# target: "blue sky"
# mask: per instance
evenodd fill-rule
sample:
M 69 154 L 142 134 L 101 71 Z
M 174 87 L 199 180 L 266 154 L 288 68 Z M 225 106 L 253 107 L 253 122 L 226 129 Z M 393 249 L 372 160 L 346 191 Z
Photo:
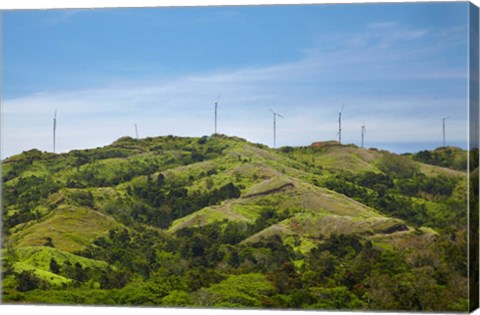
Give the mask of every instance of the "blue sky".
M 344 103 L 342 142 L 360 144 L 360 126 L 365 122 L 367 130 L 366 145 L 401 152 L 435 148 L 442 144 L 442 118 L 447 116 L 447 144 L 465 146 L 467 131 L 467 3 L 426 3 L 219 7 L 3 11 L 3 57 L 2 158 L 33 148 L 52 151 L 52 114 L 58 109 L 57 151 L 104 146 L 125 135 L 135 136 L 134 123 L 138 125 L 140 137 L 165 135 L 198 136 L 213 134 L 214 102 L 220 92 L 218 132 L 273 146 L 271 107 L 286 118 L 277 120 L 277 145 L 308 145 L 315 141 L 337 139 L 338 111 Z

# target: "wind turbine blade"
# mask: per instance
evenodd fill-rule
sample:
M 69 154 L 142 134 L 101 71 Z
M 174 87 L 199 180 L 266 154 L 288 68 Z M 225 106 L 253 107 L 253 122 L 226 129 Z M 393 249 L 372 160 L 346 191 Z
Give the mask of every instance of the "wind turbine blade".
M 281 118 L 283 119 L 285 118 L 281 115 L 277 113 L 276 115 Z
M 274 114 L 276 114 L 272 109 L 268 109 Z
M 344 104 L 343 103 L 340 111 L 340 113 L 342 113 L 344 108 Z

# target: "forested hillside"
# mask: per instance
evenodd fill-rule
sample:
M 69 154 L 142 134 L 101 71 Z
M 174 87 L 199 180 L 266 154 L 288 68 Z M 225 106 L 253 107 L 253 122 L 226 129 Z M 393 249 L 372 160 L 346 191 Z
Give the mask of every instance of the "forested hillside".
M 210 137 L 186 138 L 171 136 L 141 139 L 122 138 L 107 147 L 56 154 L 32 150 L 3 160 L 2 298 L 5 303 L 31 303 L 259 308 L 467 311 L 467 152 L 454 148 L 403 155 L 331 142 L 305 147 L 285 147 L 275 150 L 239 138 L 215 135 Z

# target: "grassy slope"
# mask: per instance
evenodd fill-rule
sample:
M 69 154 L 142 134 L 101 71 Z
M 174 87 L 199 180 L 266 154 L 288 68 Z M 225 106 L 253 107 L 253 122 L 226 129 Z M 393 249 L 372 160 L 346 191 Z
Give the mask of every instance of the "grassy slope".
M 105 233 L 109 230 L 121 226 L 114 219 L 99 212 L 86 208 L 72 207 L 62 206 L 54 211 L 40 222 L 33 224 L 29 223 L 21 230 L 17 233 L 13 234 L 11 238 L 19 247 L 34 246 L 42 246 L 45 242 L 47 237 L 51 238 L 55 247 L 67 252 L 73 252 L 81 250 L 98 236 Z
M 17 252 L 20 262 L 16 263 L 14 267 L 17 272 L 20 272 L 24 270 L 33 270 L 37 276 L 52 283 L 55 286 L 60 286 L 64 283 L 68 283 L 72 281 L 71 279 L 55 274 L 50 271 L 50 262 L 53 258 L 59 265 L 63 265 L 68 261 L 73 265 L 77 263 L 81 265 L 84 268 L 93 268 L 104 269 L 108 267 L 108 263 L 101 261 L 94 260 L 82 257 L 54 248 L 42 246 L 34 246 L 30 247 L 20 247 Z
M 341 145 L 334 142 L 306 152 L 293 153 L 293 158 L 302 160 L 302 161 L 333 171 L 337 171 L 348 170 L 354 173 L 371 171 L 374 172 L 379 172 L 379 170 L 374 163 L 380 158 L 380 152 L 376 150 L 370 150 L 359 148 L 353 145 Z
M 373 209 L 340 194 L 308 184 L 289 176 L 283 175 L 274 175 L 274 176 L 249 187 L 239 199 L 227 201 L 218 206 L 208 207 L 175 221 L 169 230 L 173 232 L 189 226 L 199 226 L 216 221 L 221 221 L 225 219 L 233 221 L 243 221 L 251 223 L 258 219 L 262 210 L 272 206 L 278 212 L 287 211 L 291 214 L 289 218 L 262 231 L 250 237 L 246 242 L 254 242 L 274 234 L 279 235 L 285 239 L 289 236 L 294 235 L 299 236 L 302 243 L 316 242 L 334 234 L 361 234 L 372 235 L 380 233 L 391 233 L 391 229 L 399 226 L 401 230 L 409 228 L 401 220 L 385 217 Z

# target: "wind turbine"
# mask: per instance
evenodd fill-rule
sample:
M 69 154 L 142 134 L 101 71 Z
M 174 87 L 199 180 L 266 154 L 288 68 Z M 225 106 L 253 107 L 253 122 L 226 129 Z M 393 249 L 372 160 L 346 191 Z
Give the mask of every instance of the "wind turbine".
M 55 153 L 56 149 L 56 124 L 57 110 L 55 109 L 53 121 L 53 153 Z
M 138 135 L 138 130 L 136 122 L 135 125 L 136 138 L 138 141 L 139 136 Z
M 281 114 L 274 112 L 271 108 L 270 110 L 273 114 L 273 132 L 274 146 L 272 147 L 276 148 L 276 118 L 277 116 L 283 119 L 284 118 Z
M 217 99 L 214 104 L 215 104 L 215 124 L 214 133 L 216 136 L 217 132 L 217 113 L 218 105 L 221 94 L 219 94 L 217 98 Z
M 445 116 L 442 120 L 443 138 L 443 147 L 447 146 L 446 145 L 445 134 L 445 122 L 449 117 L 448 115 L 446 118 Z
M 365 122 L 361 127 L 361 147 L 364 148 L 364 139 L 366 135 L 366 131 Z
M 342 104 L 341 111 L 340 109 L 338 121 L 339 123 L 339 130 L 337 134 L 338 134 L 339 138 L 339 142 L 341 145 L 341 133 L 342 131 L 341 118 L 344 106 L 344 104 Z

